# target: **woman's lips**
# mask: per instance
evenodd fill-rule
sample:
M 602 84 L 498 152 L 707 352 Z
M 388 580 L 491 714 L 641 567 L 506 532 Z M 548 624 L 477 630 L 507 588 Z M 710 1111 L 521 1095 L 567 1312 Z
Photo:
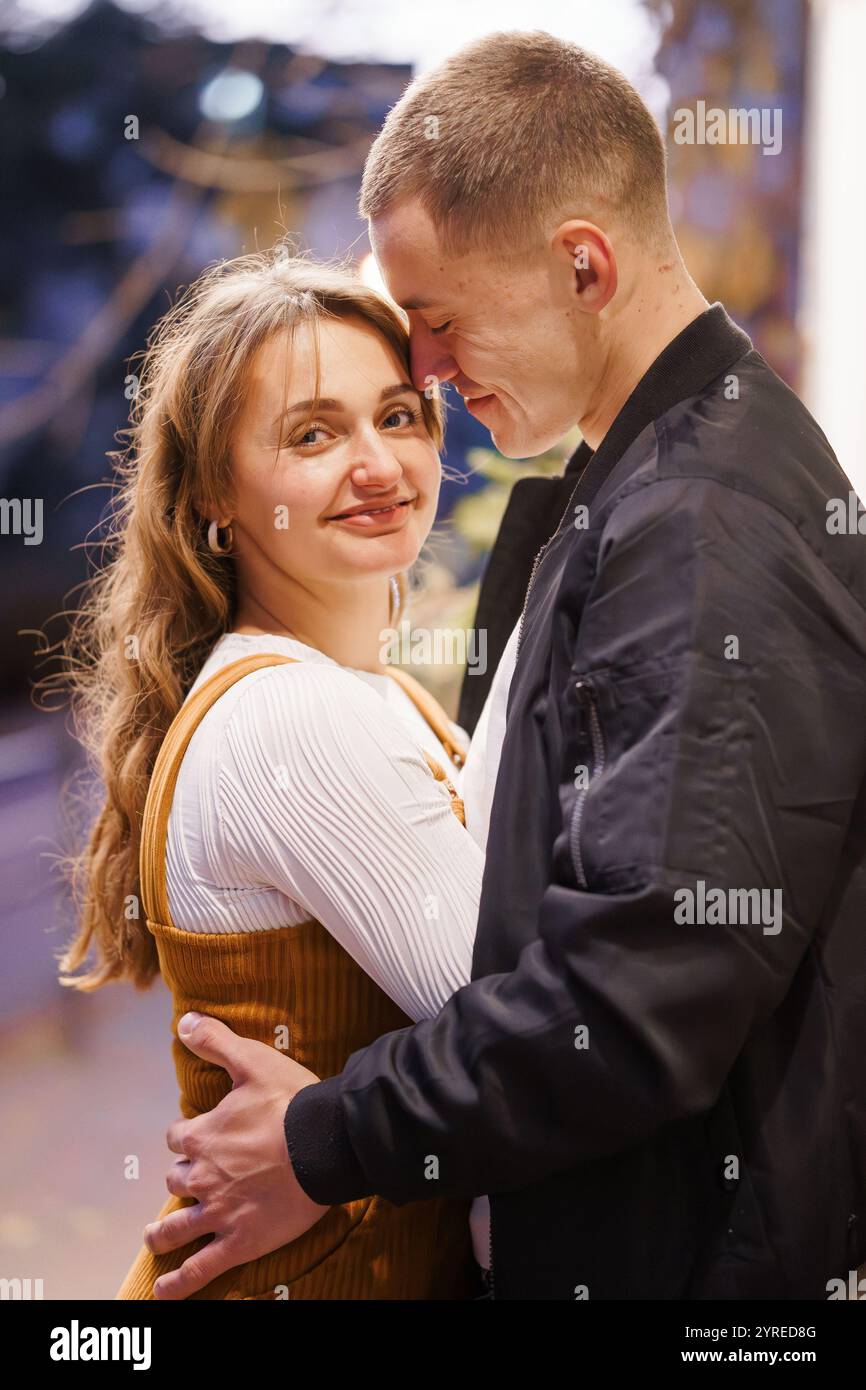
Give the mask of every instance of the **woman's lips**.
M 407 498 L 383 507 L 371 507 L 358 512 L 334 516 L 328 520 L 355 529 L 395 529 L 404 524 L 415 498 Z

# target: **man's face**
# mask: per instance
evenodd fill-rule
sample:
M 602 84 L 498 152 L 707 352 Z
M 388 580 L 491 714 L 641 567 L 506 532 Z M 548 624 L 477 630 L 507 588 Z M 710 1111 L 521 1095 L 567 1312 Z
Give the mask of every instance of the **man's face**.
M 554 445 L 579 419 L 591 384 L 581 366 L 578 338 L 588 330 L 572 299 L 569 270 L 542 250 L 532 259 L 503 265 L 478 250 L 449 262 L 441 252 L 433 223 L 416 200 L 408 200 L 370 224 L 371 245 L 392 298 L 406 310 L 410 321 L 412 377 L 420 392 L 435 382 L 452 384 L 466 401 L 467 408 L 489 431 L 496 447 L 506 458 L 534 457 Z

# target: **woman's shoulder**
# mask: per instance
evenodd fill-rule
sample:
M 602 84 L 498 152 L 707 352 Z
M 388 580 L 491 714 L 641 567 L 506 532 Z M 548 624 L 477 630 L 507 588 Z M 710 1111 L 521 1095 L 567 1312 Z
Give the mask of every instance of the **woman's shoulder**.
M 211 677 L 222 668 L 246 657 L 269 654 L 290 658 L 293 663 L 317 664 L 338 667 L 321 653 L 293 638 L 277 635 L 228 632 L 222 635 L 213 645 L 187 694 L 187 700 Z M 273 669 L 278 669 L 288 663 L 275 663 Z
M 294 639 L 275 635 L 255 635 L 227 633 L 214 645 L 187 694 L 187 701 L 212 677 L 227 666 L 251 656 L 270 655 L 283 659 L 253 669 L 234 680 L 213 703 L 204 717 L 214 729 L 231 718 L 239 706 L 267 705 L 272 698 L 271 692 L 278 689 L 280 705 L 285 710 L 297 702 L 304 703 L 311 691 L 342 692 L 345 698 L 352 689 L 352 673 L 319 652 Z
M 345 743 L 351 736 L 372 735 L 378 741 L 408 738 L 403 720 L 382 693 L 352 671 L 292 638 L 229 633 L 216 644 L 190 690 L 191 696 L 209 677 L 228 664 L 251 654 L 270 653 L 291 659 L 259 667 L 238 678 L 212 705 L 201 721 L 220 742 L 255 743 L 260 747 L 292 745 L 303 752 L 319 741 Z

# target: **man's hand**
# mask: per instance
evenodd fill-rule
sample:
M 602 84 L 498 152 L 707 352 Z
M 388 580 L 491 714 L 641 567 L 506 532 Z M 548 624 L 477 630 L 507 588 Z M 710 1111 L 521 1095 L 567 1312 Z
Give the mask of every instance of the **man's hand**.
M 286 1108 L 298 1091 L 320 1078 L 271 1046 L 240 1037 L 217 1019 L 188 1013 L 178 1023 L 178 1036 L 194 1055 L 223 1067 L 232 1078 L 233 1088 L 214 1109 L 192 1120 L 178 1120 L 167 1130 L 168 1149 L 184 1156 L 170 1168 L 165 1184 L 172 1195 L 197 1198 L 198 1205 L 185 1207 L 144 1229 L 144 1243 L 155 1254 L 165 1253 L 212 1233 L 212 1241 L 154 1284 L 154 1298 L 177 1301 L 199 1291 L 224 1271 L 266 1254 L 301 1236 L 330 1208 L 313 1203 L 297 1182 L 289 1158 L 283 1125 Z

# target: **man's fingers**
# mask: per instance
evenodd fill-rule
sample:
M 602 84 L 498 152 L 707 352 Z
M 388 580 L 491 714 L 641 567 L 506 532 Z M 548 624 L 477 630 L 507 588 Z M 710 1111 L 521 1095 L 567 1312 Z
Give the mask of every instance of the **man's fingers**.
M 265 1046 L 241 1037 L 220 1020 L 193 1012 L 183 1015 L 178 1022 L 178 1039 L 189 1051 L 204 1060 L 214 1063 L 227 1071 L 234 1082 L 245 1080 L 248 1074 L 248 1059 L 250 1047 L 257 1048 Z
M 225 1237 L 217 1237 L 199 1252 L 192 1255 L 176 1270 L 161 1276 L 153 1285 L 154 1298 L 158 1300 L 181 1300 L 202 1289 L 218 1276 L 238 1264 L 243 1263 L 243 1259 L 232 1253 L 232 1248 Z
M 191 1159 L 196 1157 L 198 1152 L 195 1146 L 196 1132 L 200 1122 L 205 1116 L 200 1116 L 193 1119 L 178 1119 L 172 1123 L 166 1133 L 166 1144 L 170 1151 L 184 1155 Z
M 170 1151 L 177 1153 L 184 1153 L 183 1142 L 183 1137 L 186 1132 L 186 1128 L 189 1122 L 185 1120 L 175 1120 L 166 1132 L 166 1144 Z
M 194 1196 L 189 1187 L 189 1173 L 191 1166 L 190 1160 L 182 1157 L 169 1170 L 165 1178 L 167 1190 L 173 1195 L 180 1197 Z
M 199 1238 L 213 1233 L 213 1225 L 203 1205 L 196 1202 L 171 1213 L 160 1221 L 146 1226 L 144 1233 L 144 1244 L 153 1254 L 163 1254 L 182 1247 Z

